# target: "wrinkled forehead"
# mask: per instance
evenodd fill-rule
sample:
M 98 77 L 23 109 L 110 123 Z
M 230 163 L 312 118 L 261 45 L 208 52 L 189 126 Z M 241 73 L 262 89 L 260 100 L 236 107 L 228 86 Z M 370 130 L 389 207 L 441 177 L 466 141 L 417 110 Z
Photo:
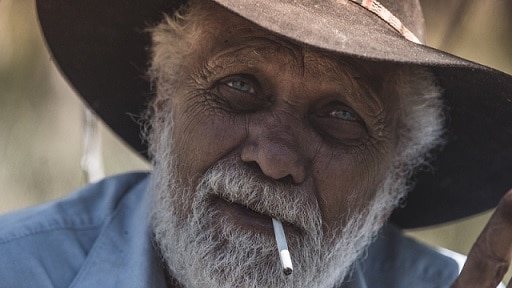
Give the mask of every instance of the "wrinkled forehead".
M 212 4 L 206 12 L 205 17 L 199 20 L 203 30 L 202 36 L 196 39 L 196 57 L 200 57 L 201 61 L 205 61 L 210 68 L 225 69 L 231 66 L 241 65 L 252 66 L 267 64 L 277 65 L 282 69 L 288 69 L 297 70 L 329 80 L 339 79 L 340 75 L 349 76 L 355 79 L 366 79 L 370 85 L 378 86 L 385 81 L 386 76 L 398 69 L 393 64 L 363 60 L 303 44 L 267 30 L 239 16 L 216 4 Z

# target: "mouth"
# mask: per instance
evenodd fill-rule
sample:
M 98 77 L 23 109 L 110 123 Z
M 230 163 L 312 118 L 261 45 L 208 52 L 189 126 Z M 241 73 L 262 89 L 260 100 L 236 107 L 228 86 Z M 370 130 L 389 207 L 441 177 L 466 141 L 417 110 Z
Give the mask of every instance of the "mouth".
M 253 231 L 259 231 L 266 234 L 270 235 L 274 235 L 272 220 L 272 216 L 258 212 L 244 205 L 237 203 L 228 201 L 228 200 L 218 197 L 213 198 L 213 205 L 230 221 L 245 229 L 249 229 Z

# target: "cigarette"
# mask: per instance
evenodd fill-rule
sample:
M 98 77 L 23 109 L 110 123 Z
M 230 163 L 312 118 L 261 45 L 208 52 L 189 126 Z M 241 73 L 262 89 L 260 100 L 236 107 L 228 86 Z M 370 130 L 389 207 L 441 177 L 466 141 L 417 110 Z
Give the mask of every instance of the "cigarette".
M 281 263 L 283 268 L 284 275 L 289 275 L 292 273 L 293 269 L 292 263 L 284 231 L 282 224 L 279 220 L 272 218 L 273 226 L 278 249 Z

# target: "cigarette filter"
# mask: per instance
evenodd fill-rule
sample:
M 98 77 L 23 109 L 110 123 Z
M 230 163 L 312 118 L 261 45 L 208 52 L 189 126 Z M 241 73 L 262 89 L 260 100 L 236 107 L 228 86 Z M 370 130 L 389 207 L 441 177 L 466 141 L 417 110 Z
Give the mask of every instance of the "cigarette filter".
M 285 275 L 289 275 L 292 273 L 293 269 L 292 263 L 284 231 L 282 224 L 279 220 L 273 218 L 272 220 L 275 236 L 280 257 L 280 260 L 283 267 L 283 271 Z

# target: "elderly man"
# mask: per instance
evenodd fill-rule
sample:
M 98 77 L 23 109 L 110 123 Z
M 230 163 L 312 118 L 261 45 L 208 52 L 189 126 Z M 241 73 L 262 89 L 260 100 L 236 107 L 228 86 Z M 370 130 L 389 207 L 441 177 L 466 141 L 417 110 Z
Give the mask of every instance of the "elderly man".
M 512 196 L 507 195 L 472 252 L 460 277 L 456 280 L 458 267 L 452 260 L 403 236 L 395 226 L 416 227 L 452 220 L 492 207 L 511 184 L 512 136 L 512 77 L 420 44 L 423 37 L 421 11 L 416 1 L 220 1 L 192 0 L 182 4 L 177 1 L 92 1 L 38 0 L 38 8 L 43 31 L 61 69 L 99 115 L 134 148 L 151 158 L 155 169 L 150 177 L 144 174 L 124 174 L 85 188 L 58 202 L 4 216 L 0 221 L 0 287 L 450 287 L 495 287 L 506 271 L 510 257 Z M 276 240 L 282 222 L 294 272 L 284 274 Z M 442 151 L 433 163 L 434 169 L 416 175 L 417 186 L 410 181 L 415 169 L 429 161 L 432 151 Z M 135 123 L 129 114 L 139 114 L 149 102 L 146 124 Z M 149 51 L 143 30 L 148 26 L 153 41 Z M 149 151 L 139 137 L 140 131 L 148 131 Z M 148 82 L 142 76 L 147 58 L 150 62 Z M 390 216 L 404 197 L 406 206 Z

